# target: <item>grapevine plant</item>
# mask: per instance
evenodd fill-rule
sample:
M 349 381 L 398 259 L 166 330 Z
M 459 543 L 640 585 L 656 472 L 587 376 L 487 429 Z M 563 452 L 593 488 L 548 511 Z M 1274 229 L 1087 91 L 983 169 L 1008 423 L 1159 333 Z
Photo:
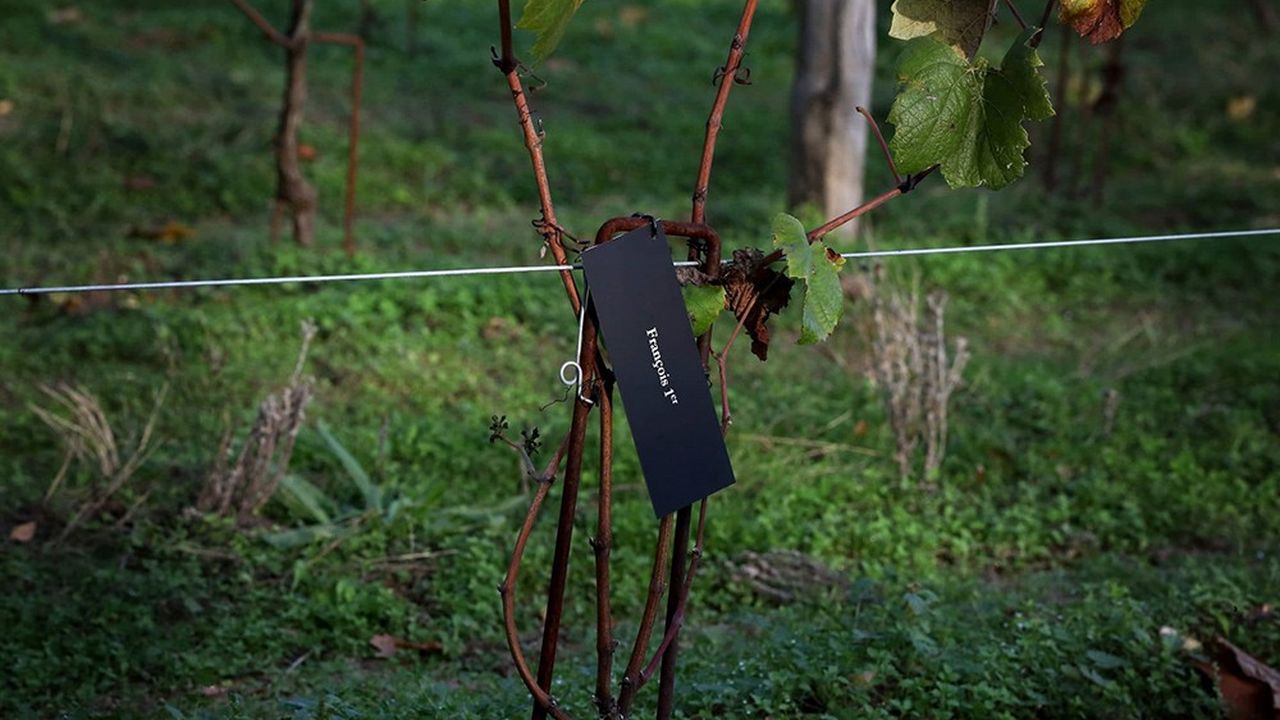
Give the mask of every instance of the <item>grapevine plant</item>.
M 661 221 L 668 236 L 689 238 L 689 257 L 701 265 L 678 271 L 705 370 L 717 363 L 722 433 L 731 425 L 728 389 L 728 352 L 743 331 L 751 338 L 753 354 L 765 361 L 769 343 L 768 319 L 794 301 L 802 314 L 800 344 L 824 341 L 840 321 L 843 306 L 839 274 L 846 261 L 823 240 L 833 230 L 910 191 L 932 175 L 940 175 L 951 188 L 1003 188 L 1023 176 L 1029 138 L 1024 124 L 1054 115 L 1037 49 L 1058 0 L 1048 0 L 1036 25 L 1026 23 L 1011 0 L 1003 0 L 1010 20 L 1023 29 L 996 64 L 977 54 L 1000 8 L 998 0 L 894 0 L 890 36 L 904 42 L 897 68 L 898 93 L 886 118 L 895 130 L 887 143 L 873 117 L 862 108 L 896 183 L 885 192 L 809 231 L 794 217 L 781 212 L 772 220 L 770 247 L 736 249 L 722 268 L 719 237 L 704 219 L 717 136 L 730 90 L 743 79 L 742 59 L 758 0 L 747 0 L 724 65 L 714 74 L 719 82 L 707 125 L 689 222 Z M 595 710 L 603 720 L 617 720 L 629 716 L 638 693 L 656 674 L 659 680 L 657 718 L 672 717 L 677 656 L 691 585 L 702 558 L 708 501 L 700 501 L 695 525 L 692 506 L 659 519 L 651 573 L 638 629 L 615 688 L 614 656 L 619 648 L 611 606 L 609 561 L 612 542 L 613 375 L 599 349 L 596 322 L 587 312 L 581 337 L 581 391 L 574 400 L 571 427 L 548 463 L 540 471 L 532 464 L 530 443 L 507 439 L 505 422 L 494 422 L 492 440 L 501 440 L 521 456 L 525 477 L 537 483 L 500 589 L 507 643 L 518 674 L 533 697 L 533 718 L 569 719 L 572 715 L 551 693 L 589 416 L 598 409 L 600 432 L 597 528 L 590 542 L 595 560 L 597 617 Z M 534 32 L 533 56 L 539 63 L 554 51 L 583 0 L 527 0 L 521 17 L 513 25 L 509 0 L 498 0 L 502 44 L 492 58 L 508 83 L 534 173 L 541 213 L 534 225 L 557 264 L 566 266 L 581 243 L 558 223 L 543 153 L 541 128 L 533 118 L 522 80 L 527 70 L 513 52 L 513 27 Z M 556 478 L 561 480 L 561 502 L 536 673 L 524 655 L 515 618 L 515 591 L 525 547 Z M 1138 20 L 1147 0 L 1062 0 L 1056 16 L 1094 44 L 1115 40 Z M 613 218 L 597 230 L 595 245 L 650 222 L 644 218 Z M 563 270 L 561 277 L 575 320 L 583 313 L 583 298 L 571 270 Z M 727 310 L 736 322 L 720 350 L 711 347 L 711 327 Z M 664 628 L 652 653 L 649 648 L 665 596 Z

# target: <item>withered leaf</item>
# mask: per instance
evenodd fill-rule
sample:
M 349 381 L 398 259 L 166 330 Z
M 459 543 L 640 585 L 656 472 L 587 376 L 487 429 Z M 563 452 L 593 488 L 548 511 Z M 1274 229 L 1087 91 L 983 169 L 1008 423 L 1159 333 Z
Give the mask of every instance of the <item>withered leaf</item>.
M 988 0 L 895 0 L 891 7 L 892 20 L 889 33 L 891 37 L 903 40 L 910 40 L 917 37 L 932 36 L 955 49 L 964 56 L 971 57 L 975 54 L 991 21 L 992 2 Z
M 1223 638 L 1218 638 L 1217 642 L 1219 650 L 1219 662 L 1224 668 L 1232 666 L 1247 678 L 1266 685 L 1270 690 L 1272 710 L 1280 710 L 1280 672 L 1253 657 L 1238 647 Z
M 375 650 L 378 657 L 388 659 L 395 656 L 398 649 L 395 637 L 387 634 L 379 634 L 374 636 L 370 639 L 369 643 Z
M 181 222 L 175 220 L 171 220 L 159 227 L 133 227 L 129 236 L 143 239 L 160 241 L 168 246 L 193 237 L 198 233 L 195 229 Z
M 441 652 L 442 646 L 437 642 L 419 642 L 406 640 L 389 634 L 377 634 L 370 639 L 369 643 L 375 650 L 377 657 L 385 659 L 389 659 L 395 656 L 398 650 L 404 649 L 417 651 L 423 654 L 436 653 Z
M 29 543 L 34 538 L 37 526 L 36 521 L 31 521 L 15 526 L 11 531 L 9 535 L 10 540 L 19 543 Z
M 1231 720 L 1274 720 L 1280 707 L 1280 673 L 1255 658 L 1223 638 L 1217 638 L 1213 646 L 1214 664 L 1198 661 L 1194 663 L 1199 670 L 1216 683 L 1223 702 L 1227 717 Z
M 74 6 L 63 7 L 65 8 L 50 9 L 46 14 L 46 18 L 49 23 L 53 25 L 61 25 L 78 23 L 83 19 L 83 15 L 80 9 Z
M 678 284 L 683 287 L 691 286 L 700 287 L 711 283 L 711 276 L 698 268 L 693 266 L 677 267 L 675 273 Z
M 770 338 L 767 323 L 770 316 L 779 312 L 788 304 L 794 281 L 782 274 L 760 264 L 764 254 L 758 249 L 740 249 L 734 251 L 732 264 L 725 269 L 722 276 L 726 294 L 728 308 L 741 323 L 752 340 L 752 352 L 762 361 L 767 360 L 768 345 Z
M 149 175 L 144 174 L 140 175 L 133 175 L 127 176 L 123 179 L 122 184 L 125 189 L 133 191 L 142 191 L 154 189 L 156 186 L 155 178 Z
M 1061 5 L 1060 14 L 1061 21 L 1069 24 L 1082 36 L 1095 45 L 1115 39 L 1136 22 L 1148 0 L 1064 0 Z

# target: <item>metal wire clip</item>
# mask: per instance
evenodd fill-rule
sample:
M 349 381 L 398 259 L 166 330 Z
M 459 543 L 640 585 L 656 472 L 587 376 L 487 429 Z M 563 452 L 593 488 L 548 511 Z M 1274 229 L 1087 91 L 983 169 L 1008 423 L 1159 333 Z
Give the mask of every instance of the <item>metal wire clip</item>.
M 583 372 L 581 364 L 583 339 L 586 317 L 590 296 L 589 288 L 584 295 L 581 307 L 575 354 L 574 359 L 562 364 L 559 371 L 560 380 L 567 387 L 576 387 L 578 399 L 592 406 L 595 402 L 582 394 Z

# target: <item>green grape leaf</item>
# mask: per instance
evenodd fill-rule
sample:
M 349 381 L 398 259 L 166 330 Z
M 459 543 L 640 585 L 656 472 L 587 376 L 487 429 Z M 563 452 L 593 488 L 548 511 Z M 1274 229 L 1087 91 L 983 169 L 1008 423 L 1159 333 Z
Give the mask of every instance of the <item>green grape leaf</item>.
M 783 250 L 786 257 L 786 276 L 803 281 L 805 285 L 802 307 L 802 328 L 799 340 L 800 344 L 811 344 L 825 340 L 837 325 L 843 312 L 843 296 L 838 274 L 846 260 L 820 240 L 809 243 L 803 226 L 798 219 L 780 212 L 772 222 L 773 246 Z
M 990 23 L 992 4 L 991 0 L 895 0 L 891 8 L 892 20 L 889 35 L 900 40 L 908 40 L 930 36 L 954 48 L 965 57 L 971 57 L 975 54 Z
M 1086 38 L 1094 45 L 1115 39 L 1135 23 L 1145 7 L 1147 0 L 1062 0 L 1059 20 L 1072 26 L 1081 36 Z
M 532 31 L 537 35 L 532 51 L 536 62 L 541 62 L 551 55 L 558 45 L 570 21 L 582 4 L 584 0 L 527 0 L 522 15 L 516 24 L 517 28 Z
M 971 62 L 958 55 L 951 47 L 933 38 L 919 38 L 909 42 L 900 62 L 898 75 L 902 88 L 891 109 L 888 120 L 896 127 L 890 147 L 900 170 L 913 174 L 939 164 L 948 183 L 952 188 L 987 186 L 998 190 L 1022 176 L 1026 162 L 1022 156 L 1030 141 L 1022 122 L 1043 119 L 1054 114 L 1050 98 L 1039 68 L 1044 65 L 1030 42 L 1036 31 L 1031 29 L 1022 33 L 1003 59 L 1001 68 L 993 68 L 983 59 Z
M 720 286 L 706 285 L 699 286 L 689 285 L 683 288 L 684 299 L 691 321 L 694 336 L 699 336 L 707 332 L 725 308 L 726 294 L 724 288 Z
M 981 109 L 982 80 L 980 71 L 941 42 L 930 38 L 918 38 L 908 43 L 899 63 L 898 76 L 902 88 L 890 109 L 888 121 L 896 127 L 890 146 L 897 165 L 903 172 L 915 173 L 960 154 L 967 135 Z
M 1045 78 L 1041 74 L 1039 69 L 1045 66 L 1037 51 L 1030 43 L 1037 32 L 1033 28 L 1023 33 L 1007 52 L 998 71 L 994 71 L 989 77 L 997 78 L 1001 83 L 1005 83 L 1013 94 L 1009 101 L 1016 107 L 1020 106 L 1024 117 L 1029 120 L 1040 121 L 1047 119 L 1055 114 Z

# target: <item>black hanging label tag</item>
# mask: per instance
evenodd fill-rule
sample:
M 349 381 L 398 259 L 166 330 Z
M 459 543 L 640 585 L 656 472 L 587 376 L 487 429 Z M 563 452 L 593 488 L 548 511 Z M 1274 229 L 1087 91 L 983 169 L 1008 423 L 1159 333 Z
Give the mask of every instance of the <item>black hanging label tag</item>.
M 734 484 L 734 476 L 685 305 L 664 234 L 656 224 L 635 230 L 613 241 L 586 250 L 581 256 L 589 291 L 618 383 L 655 514 L 660 518 Z

